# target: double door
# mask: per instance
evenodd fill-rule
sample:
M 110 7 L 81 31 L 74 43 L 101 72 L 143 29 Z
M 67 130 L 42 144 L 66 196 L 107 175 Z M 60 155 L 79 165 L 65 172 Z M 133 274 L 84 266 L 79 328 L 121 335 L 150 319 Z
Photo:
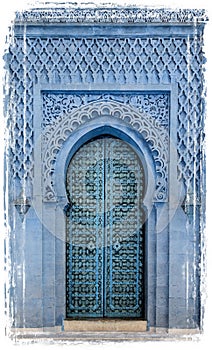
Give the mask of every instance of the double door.
M 142 205 L 145 185 L 144 172 L 142 164 L 137 154 L 129 144 L 117 138 L 106 136 L 87 142 L 77 151 L 71 160 L 67 172 L 67 194 L 69 201 L 67 212 L 66 289 L 66 306 L 67 318 L 71 317 L 78 318 L 102 317 L 123 318 L 142 318 L 144 314 L 144 216 Z

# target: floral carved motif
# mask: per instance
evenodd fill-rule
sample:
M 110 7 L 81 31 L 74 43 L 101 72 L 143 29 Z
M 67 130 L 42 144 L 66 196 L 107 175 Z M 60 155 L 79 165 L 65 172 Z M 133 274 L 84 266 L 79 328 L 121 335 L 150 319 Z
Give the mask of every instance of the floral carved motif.
M 43 94 L 43 127 L 46 127 L 47 125 L 54 124 L 55 120 L 62 115 L 70 113 L 81 106 L 96 101 L 115 101 L 126 104 L 137 109 L 141 112 L 144 112 L 151 116 L 152 118 L 157 120 L 158 124 L 168 129 L 169 125 L 169 105 L 170 105 L 168 93 L 128 93 L 114 94 L 110 93 L 82 94 L 76 93 L 72 94 L 68 93 L 54 93 L 48 92 Z
M 46 200 L 54 201 L 56 198 L 54 188 L 54 165 L 58 154 L 63 144 L 75 129 L 81 125 L 94 118 L 100 118 L 106 115 L 115 118 L 120 118 L 141 134 L 152 152 L 156 167 L 156 180 L 155 201 L 164 201 L 167 197 L 168 160 L 168 131 L 158 123 L 158 122 L 145 112 L 142 113 L 131 107 L 115 101 L 103 101 L 93 102 L 75 109 L 71 114 L 62 115 L 55 120 L 54 124 L 50 124 L 44 129 L 43 138 L 43 163 L 44 195 Z

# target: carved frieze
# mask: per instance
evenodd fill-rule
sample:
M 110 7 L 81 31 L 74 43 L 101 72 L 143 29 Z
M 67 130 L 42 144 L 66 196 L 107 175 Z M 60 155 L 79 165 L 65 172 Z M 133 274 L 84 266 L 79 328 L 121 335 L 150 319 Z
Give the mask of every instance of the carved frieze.
M 97 101 L 116 101 L 130 106 L 135 108 L 139 111 L 143 113 L 144 112 L 156 120 L 159 125 L 165 127 L 167 130 L 169 127 L 169 110 L 170 104 L 169 97 L 169 93 L 123 93 L 119 94 L 109 93 L 94 93 L 96 94 L 88 93 L 53 93 L 47 92 L 43 94 L 43 127 L 54 123 L 58 117 L 59 118 L 65 114 L 72 113 L 75 109 L 92 102 Z
M 53 22 L 60 23 L 102 23 L 126 24 L 133 23 L 182 23 L 203 22 L 208 20 L 205 10 L 199 9 L 191 10 L 193 9 L 184 9 L 172 10 L 168 9 L 142 8 L 83 8 L 79 9 L 69 6 L 61 8 L 43 8 L 20 12 L 16 13 L 16 22 L 22 22 L 27 23 L 31 22 L 36 23 L 49 23 Z

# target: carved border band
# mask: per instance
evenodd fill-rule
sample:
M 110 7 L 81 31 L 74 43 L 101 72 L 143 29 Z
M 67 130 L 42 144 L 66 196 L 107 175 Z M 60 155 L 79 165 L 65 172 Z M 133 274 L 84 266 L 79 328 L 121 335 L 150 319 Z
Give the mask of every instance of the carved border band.
M 140 8 L 96 8 L 76 9 L 72 7 L 60 8 L 53 8 L 50 9 L 46 8 L 26 10 L 25 11 L 16 13 L 16 22 L 23 23 L 27 23 L 31 22 L 36 23 L 89 23 L 93 24 L 98 23 L 126 24 L 141 23 L 189 23 L 204 22 L 208 21 L 208 17 L 204 9 L 180 9 L 172 10 L 168 9 Z

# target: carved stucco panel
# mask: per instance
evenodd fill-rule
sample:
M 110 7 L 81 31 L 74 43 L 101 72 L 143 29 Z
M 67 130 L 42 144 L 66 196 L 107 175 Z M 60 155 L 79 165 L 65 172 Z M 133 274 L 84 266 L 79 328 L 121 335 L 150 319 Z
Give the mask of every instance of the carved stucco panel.
M 16 21 L 18 22 L 31 23 L 29 22 L 38 23 L 78 23 L 123 23 L 183 23 L 202 22 L 208 20 L 208 17 L 206 11 L 201 9 L 178 9 L 178 10 L 151 8 L 100 8 L 74 8 L 75 3 L 68 3 L 67 7 L 59 8 L 45 8 L 41 9 L 37 8 L 29 11 L 25 10 L 16 14 Z
M 174 81 L 178 86 L 177 117 L 177 124 L 178 180 L 184 180 L 188 193 L 194 193 L 198 198 L 201 194 L 200 188 L 201 184 L 201 168 L 199 160 L 202 156 L 202 145 L 205 137 L 202 132 L 203 122 L 203 83 L 204 79 L 202 70 L 204 61 L 202 49 L 202 36 L 191 36 L 188 41 L 186 37 L 161 37 L 133 38 L 127 37 L 121 38 L 83 37 L 44 37 L 40 36 L 34 37 L 15 37 L 10 47 L 7 57 L 9 72 L 8 78 L 12 87 L 8 109 L 10 117 L 8 124 L 10 143 L 10 155 L 12 160 L 10 163 L 11 177 L 23 187 L 27 180 L 30 184 L 34 176 L 34 101 L 35 97 L 33 92 L 36 84 L 58 84 L 62 85 L 71 84 L 94 84 L 106 84 L 111 87 L 115 84 L 123 85 L 152 84 L 160 86 L 164 84 L 168 85 Z M 139 110 L 138 103 L 134 106 L 128 103 Z M 118 101 L 125 104 L 125 101 Z M 23 139 L 26 141 L 23 145 Z
M 43 162 L 44 196 L 45 200 L 50 201 L 56 200 L 54 188 L 54 166 L 59 152 L 64 143 L 73 131 L 77 129 L 81 125 L 94 118 L 100 118 L 103 116 L 110 116 L 114 118 L 120 118 L 142 135 L 151 151 L 156 167 L 156 178 L 155 201 L 165 201 L 167 197 L 168 186 L 167 182 L 168 176 L 168 131 L 158 123 L 156 119 L 144 112 L 142 113 L 134 108 L 115 101 L 103 101 L 93 102 L 81 107 L 75 109 L 72 114 L 63 114 L 58 117 L 53 124 L 47 125 L 43 133 L 43 152 Z

